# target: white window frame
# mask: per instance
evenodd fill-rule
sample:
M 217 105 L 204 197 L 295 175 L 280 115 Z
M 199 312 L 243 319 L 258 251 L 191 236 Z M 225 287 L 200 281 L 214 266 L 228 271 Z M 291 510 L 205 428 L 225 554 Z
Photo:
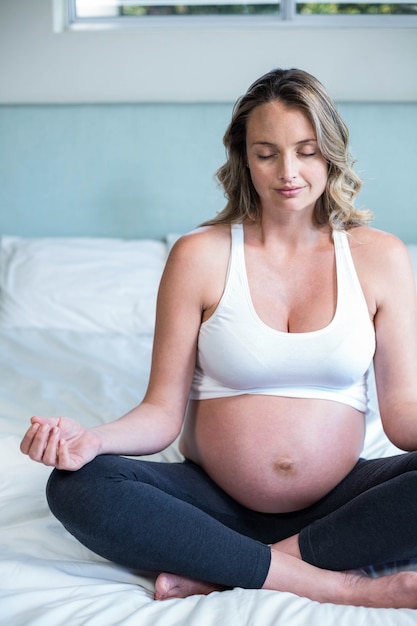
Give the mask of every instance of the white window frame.
M 255 27 L 267 28 L 310 27 L 326 27 L 367 28 L 371 27 L 384 28 L 417 28 L 417 15 L 365 15 L 361 14 L 351 15 L 302 15 L 296 14 L 296 0 L 281 0 L 281 11 L 278 15 L 258 16 L 254 15 L 240 16 L 157 16 L 132 17 L 124 16 L 93 18 L 77 18 L 75 11 L 75 0 L 54 0 L 55 10 L 55 30 L 91 31 L 96 30 L 116 30 L 136 28 L 218 28 L 232 28 L 243 29 Z M 145 0 L 143 4 L 155 5 L 160 4 L 175 4 L 170 0 Z M 226 4 L 239 3 L 239 0 L 221 0 L 212 4 Z M 122 4 L 140 4 L 134 0 L 127 0 Z M 369 0 L 366 4 L 381 4 L 379 0 Z M 387 3 L 401 3 L 402 0 L 387 0 Z M 352 3 L 352 0 L 338 0 L 338 3 Z M 208 0 L 207 4 L 212 3 Z

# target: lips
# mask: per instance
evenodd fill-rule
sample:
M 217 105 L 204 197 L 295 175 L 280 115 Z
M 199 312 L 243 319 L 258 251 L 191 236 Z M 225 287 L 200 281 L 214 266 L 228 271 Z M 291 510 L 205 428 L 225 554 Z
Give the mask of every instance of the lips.
M 290 187 L 292 188 L 284 187 L 286 188 L 281 188 L 277 189 L 277 193 L 285 197 L 290 198 L 297 196 L 303 189 L 303 187 Z

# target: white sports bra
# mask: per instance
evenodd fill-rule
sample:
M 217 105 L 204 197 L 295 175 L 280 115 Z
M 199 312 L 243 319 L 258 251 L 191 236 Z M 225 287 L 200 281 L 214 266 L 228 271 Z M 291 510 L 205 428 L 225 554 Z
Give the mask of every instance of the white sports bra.
M 375 351 L 375 332 L 353 262 L 346 232 L 333 231 L 337 278 L 337 303 L 335 315 L 328 326 L 312 332 L 292 333 L 275 330 L 263 322 L 256 313 L 251 298 L 246 272 L 244 252 L 244 232 L 242 224 L 233 224 L 231 228 L 232 245 L 224 293 L 213 315 L 200 326 L 196 364 L 189 398 L 200 400 L 246 394 L 252 394 L 322 399 L 340 402 L 364 412 L 367 406 L 367 373 Z

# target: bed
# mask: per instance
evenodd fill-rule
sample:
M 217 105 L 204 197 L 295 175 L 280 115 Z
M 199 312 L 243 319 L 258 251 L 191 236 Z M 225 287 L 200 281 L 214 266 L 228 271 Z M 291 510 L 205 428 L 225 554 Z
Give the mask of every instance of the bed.
M 31 415 L 69 415 L 89 425 L 106 422 L 118 416 L 140 401 L 145 391 L 149 369 L 157 288 L 169 248 L 175 236 L 170 234 L 164 241 L 90 238 L 27 238 L 4 236 L 0 240 L 0 456 L 2 467 L 0 482 L 0 581 L 0 624 L 10 626 L 218 626 L 222 624 L 241 626 L 352 626 L 417 625 L 417 612 L 409 610 L 375 609 L 319 604 L 288 593 L 239 589 L 159 602 L 153 600 L 153 579 L 110 563 L 90 552 L 69 535 L 48 510 L 43 489 L 51 469 L 32 462 L 19 452 L 19 444 Z M 364 456 L 387 455 L 398 451 L 385 439 L 380 426 L 374 383 L 370 377 L 370 398 Z M 181 457 L 174 443 L 168 450 L 152 457 L 175 460 Z M 385 573 L 407 567 L 417 570 L 417 562 L 387 565 Z M 417 279 L 417 244 L 409 247 Z M 379 575 L 370 568 L 367 575 Z

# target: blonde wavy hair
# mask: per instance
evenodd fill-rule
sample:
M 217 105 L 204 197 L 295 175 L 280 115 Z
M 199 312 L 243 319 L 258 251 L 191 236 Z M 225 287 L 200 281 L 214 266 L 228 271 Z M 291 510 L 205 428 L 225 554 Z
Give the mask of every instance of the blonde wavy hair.
M 256 80 L 236 103 L 234 107 L 231 121 L 224 136 L 223 142 L 226 149 L 227 161 L 216 173 L 217 180 L 223 188 L 227 201 L 226 207 L 204 225 L 240 222 L 246 220 L 261 221 L 261 208 L 258 195 L 253 185 L 247 164 L 246 149 L 246 131 L 247 121 L 251 113 L 257 106 L 277 100 L 289 107 L 304 111 L 315 130 L 319 148 L 328 165 L 328 179 L 326 189 L 315 205 L 314 219 L 317 225 L 329 225 L 332 229 L 343 230 L 369 223 L 373 215 L 367 210 L 357 210 L 354 205 L 354 201 L 362 185 L 360 178 L 353 172 L 353 160 L 349 151 L 349 135 L 348 130 L 333 102 L 321 83 L 313 76 L 301 69 L 275 69 Z

